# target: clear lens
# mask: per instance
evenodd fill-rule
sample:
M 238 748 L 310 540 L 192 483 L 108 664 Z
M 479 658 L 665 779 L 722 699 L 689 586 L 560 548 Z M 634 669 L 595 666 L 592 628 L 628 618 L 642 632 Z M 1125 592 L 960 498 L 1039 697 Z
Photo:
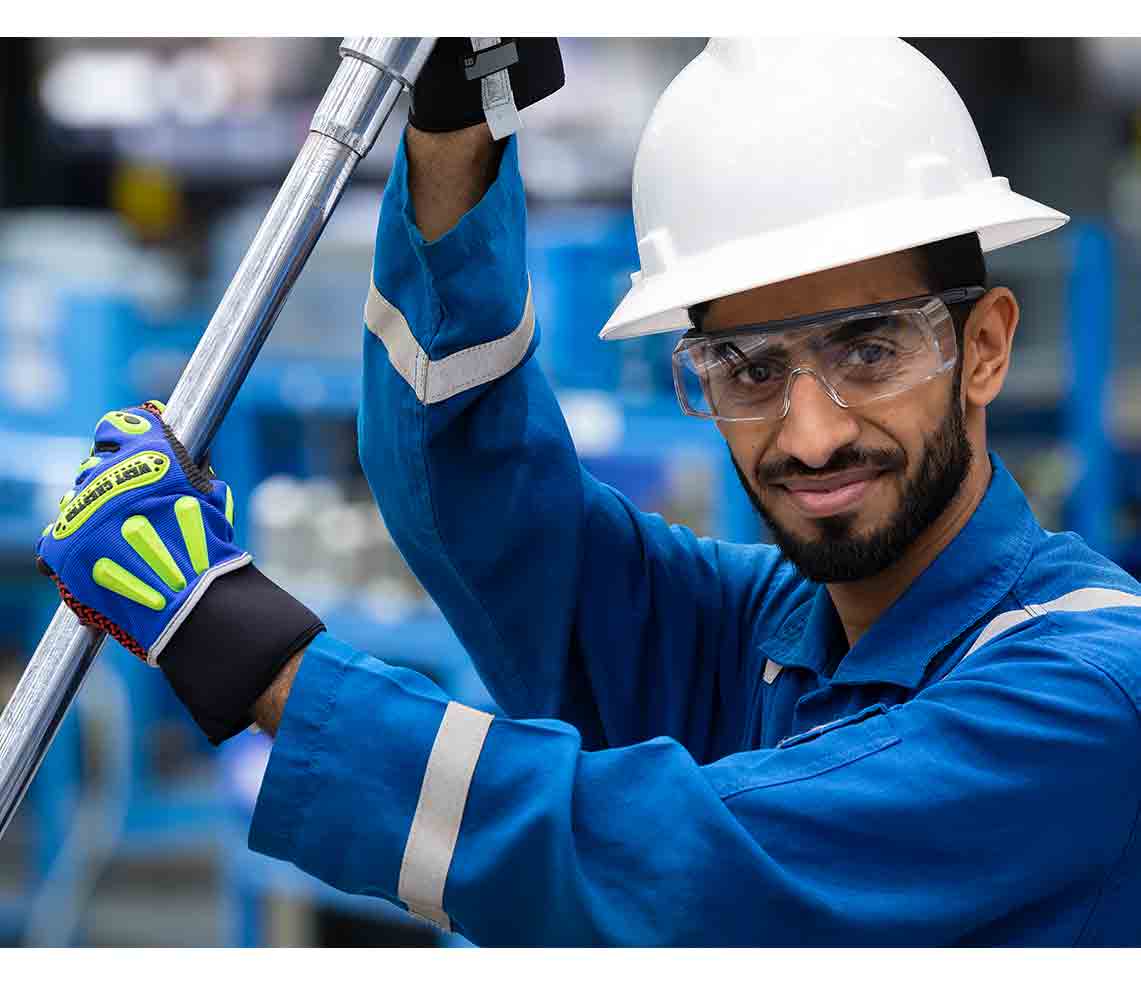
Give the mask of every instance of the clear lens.
M 779 418 L 785 414 L 790 383 L 795 372 L 810 372 L 825 384 L 844 407 L 856 407 L 906 391 L 954 366 L 956 354 L 954 328 L 947 306 L 937 297 L 906 306 L 856 310 L 789 329 L 766 330 L 763 326 L 745 331 L 683 338 L 674 354 L 674 377 L 679 400 L 687 414 L 733 421 Z

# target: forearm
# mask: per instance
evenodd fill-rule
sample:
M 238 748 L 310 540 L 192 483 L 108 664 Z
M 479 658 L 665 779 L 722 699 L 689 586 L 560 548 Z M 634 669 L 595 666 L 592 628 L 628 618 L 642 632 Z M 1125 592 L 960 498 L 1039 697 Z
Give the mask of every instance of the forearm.
M 503 46 L 491 45 L 491 39 L 484 39 L 477 49 L 470 38 L 438 38 L 412 89 L 409 122 L 406 134 L 410 189 L 416 223 L 425 240 L 432 243 L 454 228 L 463 215 L 478 203 L 494 181 L 506 141 L 493 141 L 492 128 L 502 139 L 518 128 L 518 120 L 501 101 L 504 93 L 519 111 L 559 91 L 565 80 L 561 56 L 556 38 L 505 38 Z M 494 110 L 488 107 L 488 98 L 493 89 L 497 94 Z
M 578 726 L 590 748 L 646 737 L 666 722 L 704 754 L 711 748 L 702 734 L 661 718 L 666 707 L 679 719 L 698 702 L 711 703 L 718 661 L 703 661 L 704 650 L 737 656 L 740 643 L 718 639 L 717 628 L 739 626 L 728 612 L 737 597 L 718 592 L 724 580 L 711 550 L 674 535 L 662 521 L 649 522 L 617 495 L 585 477 L 556 398 L 532 354 L 537 339 L 526 336 L 534 320 L 527 273 L 526 214 L 516 138 L 506 142 L 493 183 L 447 234 L 427 244 L 412 224 L 409 130 L 390 177 L 380 215 L 371 299 L 374 318 L 365 325 L 362 406 L 358 433 L 362 466 L 391 535 L 414 573 L 447 618 L 500 708 L 517 716 L 557 716 Z M 433 394 L 432 374 L 471 362 L 466 388 L 451 395 Z M 667 633 L 647 633 L 641 620 L 665 611 L 678 616 Z M 752 587 L 759 578 L 752 560 L 741 566 L 741 580 Z M 409 366 L 409 332 L 424 356 Z M 646 691 L 661 695 L 661 706 L 646 707 Z M 612 620 L 617 612 L 632 615 L 629 621 Z
M 272 683 L 259 698 L 255 704 L 252 713 L 259 727 L 270 736 L 276 735 L 295 678 L 304 655 L 304 650 L 292 657 L 279 673 Z
M 486 123 L 447 133 L 427 133 L 409 125 L 406 134 L 410 195 L 417 225 L 425 239 L 430 242 L 438 239 L 453 228 L 464 214 L 479 202 L 495 179 L 505 143 L 493 141 Z
M 573 560 L 529 585 L 543 585 L 541 600 L 528 599 L 520 626 L 518 595 L 502 595 L 496 577 L 507 567 L 526 583 L 539 563 L 533 550 L 543 531 L 555 528 L 553 555 L 570 557 L 581 500 L 578 462 L 558 406 L 531 355 L 537 335 L 525 258 L 525 206 L 514 138 L 506 142 L 496 156 L 493 182 L 447 233 L 430 242 L 414 222 L 412 150 L 416 134 L 410 127 L 395 160 L 381 211 L 364 343 L 362 404 L 358 431 L 361 463 L 390 533 L 420 582 L 439 605 L 503 709 L 554 712 L 564 676 L 546 674 L 541 665 L 561 667 L 573 605 Z M 474 141 L 476 126 L 452 136 L 419 135 L 436 149 L 453 139 Z M 468 200 L 440 187 L 439 195 L 453 198 L 446 211 L 452 219 Z M 418 165 L 446 187 L 445 171 L 431 170 L 422 154 Z M 534 525 L 537 505 L 542 507 L 548 525 Z
M 1050 902 L 1053 894 L 1077 887 L 1093 902 L 1134 831 L 1140 736 L 1135 705 L 1109 676 L 1073 660 L 1067 637 L 995 646 L 906 704 L 866 708 L 799 735 L 780 747 L 746 751 L 703 765 L 666 737 L 603 752 L 584 751 L 578 733 L 558 720 L 511 720 L 453 703 L 432 681 L 322 634 L 310 646 L 264 777 L 250 833 L 251 849 L 286 860 L 344 891 L 396 900 L 486 946 L 594 944 L 726 946 L 978 944 L 1011 932 L 1007 918 Z M 1076 942 L 1089 907 L 1072 911 L 1053 932 L 1058 942 Z M 1070 854 L 1076 827 L 1085 836 L 1082 855 Z M 1032 821 L 1033 841 L 1009 821 Z M 1073 730 L 1074 710 L 1083 710 L 1083 731 Z
M 409 167 L 409 190 L 418 227 L 427 241 L 436 240 L 452 229 L 463 215 L 479 202 L 496 177 L 505 141 L 494 142 L 486 123 L 448 133 L 426 133 L 410 125 L 407 129 L 407 152 Z M 275 735 L 304 653 L 300 652 L 287 663 L 254 705 L 253 714 L 259 726 L 268 734 Z
M 496 177 L 505 141 L 494 142 L 486 123 L 458 131 L 440 134 L 423 132 L 410 125 L 407 129 L 407 152 L 409 167 L 409 190 L 418 227 L 427 241 L 436 240 L 452 229 L 463 215 L 479 202 Z M 275 735 L 304 653 L 300 652 L 287 663 L 254 705 L 253 714 L 259 726 L 268 734 Z

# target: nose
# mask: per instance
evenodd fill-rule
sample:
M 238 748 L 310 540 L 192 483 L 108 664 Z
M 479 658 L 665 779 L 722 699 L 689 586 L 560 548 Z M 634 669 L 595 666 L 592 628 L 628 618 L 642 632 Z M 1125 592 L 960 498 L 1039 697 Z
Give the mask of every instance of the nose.
M 781 452 L 797 459 L 809 467 L 820 468 L 826 465 L 837 450 L 855 441 L 859 432 L 858 424 L 848 410 L 838 405 L 815 374 L 807 371 L 798 371 L 793 374 L 788 386 L 787 410 L 781 422 L 776 444 Z

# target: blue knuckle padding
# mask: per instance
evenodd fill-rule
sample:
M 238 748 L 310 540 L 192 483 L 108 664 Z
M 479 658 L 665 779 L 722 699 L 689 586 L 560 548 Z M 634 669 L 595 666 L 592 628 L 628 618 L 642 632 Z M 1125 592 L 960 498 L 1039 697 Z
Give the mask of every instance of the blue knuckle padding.
M 150 451 L 162 453 L 171 460 L 166 474 L 157 482 L 108 497 L 82 525 L 62 540 L 50 533 L 40 539 L 36 550 L 74 597 L 131 635 L 144 648 L 149 649 L 199 582 L 173 508 L 180 497 L 193 496 L 200 504 L 210 568 L 244 554 L 233 542 L 233 529 L 225 517 L 225 484 L 215 480 L 208 498 L 195 489 L 185 474 L 157 416 L 136 407 L 129 414 L 147 418 L 153 428 L 139 435 L 125 434 L 108 421 L 101 421 L 95 432 L 96 442 L 107 439 L 120 443 L 118 451 L 96 454 L 101 462 L 82 472 L 77 480 L 76 494 L 99 474 L 132 457 Z M 123 522 L 134 514 L 148 518 L 188 583 L 177 594 L 159 578 L 120 533 Z M 94 583 L 92 568 L 100 557 L 109 558 L 162 595 L 167 603 L 161 611 L 150 610 Z

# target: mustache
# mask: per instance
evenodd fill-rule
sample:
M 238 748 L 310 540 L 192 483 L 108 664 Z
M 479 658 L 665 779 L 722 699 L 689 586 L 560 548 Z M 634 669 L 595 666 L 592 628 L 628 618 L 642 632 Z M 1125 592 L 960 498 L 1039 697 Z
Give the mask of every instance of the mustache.
M 807 479 L 829 475 L 844 470 L 856 468 L 871 468 L 885 470 L 898 470 L 903 468 L 905 458 L 902 451 L 860 449 L 855 447 L 846 447 L 836 451 L 826 464 L 819 468 L 810 467 L 794 457 L 790 457 L 771 463 L 758 465 L 754 474 L 759 484 L 777 484 L 793 479 Z

